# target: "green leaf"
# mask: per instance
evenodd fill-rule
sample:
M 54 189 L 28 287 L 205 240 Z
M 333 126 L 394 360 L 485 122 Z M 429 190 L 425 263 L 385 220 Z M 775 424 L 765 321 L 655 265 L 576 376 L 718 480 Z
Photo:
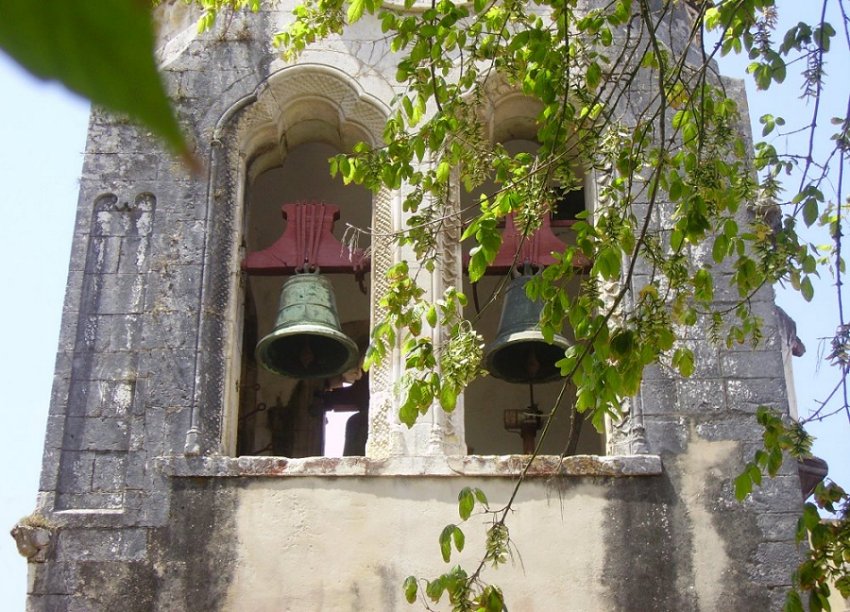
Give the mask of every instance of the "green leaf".
M 445 589 L 445 582 L 442 577 L 426 583 L 426 594 L 432 601 L 437 602 L 439 601 Z
M 504 609 L 504 598 L 498 587 L 489 584 L 483 591 L 479 599 L 482 612 L 502 612 Z
M 813 298 L 814 291 L 812 283 L 810 277 L 806 275 L 801 281 L 800 286 L 800 290 L 802 295 L 806 301 L 811 301 Z
M 411 604 L 415 602 L 416 600 L 418 589 L 418 584 L 417 579 L 413 576 L 408 576 L 403 583 L 403 587 L 406 601 Z
M 440 183 L 444 183 L 448 180 L 450 172 L 450 164 L 446 161 L 442 161 L 438 166 L 436 172 L 436 181 Z
M 787 595 L 784 607 L 784 612 L 804 612 L 803 604 L 799 594 L 796 590 L 790 590 Z
M 481 278 L 486 270 L 488 263 L 487 259 L 482 249 L 478 247 L 471 250 L 471 255 L 468 267 L 468 271 L 470 282 L 475 283 Z
M 670 182 L 668 193 L 670 200 L 674 202 L 679 200 L 682 195 L 684 185 L 677 175 L 674 180 Z
M 447 564 L 450 560 L 451 554 L 451 540 L 456 526 L 453 524 L 448 524 L 442 531 L 439 537 L 439 542 L 442 558 Z
M 437 322 L 437 313 L 435 305 L 431 305 L 427 311 L 425 316 L 427 324 L 432 327 L 432 328 L 436 326 Z
M 458 496 L 458 509 L 460 518 L 465 521 L 470 517 L 473 510 L 475 502 L 475 496 L 471 487 L 464 487 L 460 492 Z
M 803 207 L 803 219 L 805 223 L 809 227 L 815 223 L 817 219 L 819 211 L 818 202 L 815 198 L 808 198 Z
M 347 14 L 347 19 L 349 23 L 353 23 L 357 21 L 362 17 L 365 7 L 365 0 L 352 0 L 348 7 Z
M 619 253 L 614 247 L 608 247 L 601 250 L 597 255 L 593 268 L 597 272 L 606 280 L 612 280 L 619 277 L 620 269 L 620 260 Z
M 744 500 L 749 495 L 752 490 L 752 486 L 753 484 L 748 473 L 744 472 L 735 479 L 735 496 L 740 501 Z
M 0 24 L 0 47 L 32 73 L 41 78 L 58 80 L 73 91 L 112 111 L 125 114 L 142 123 L 160 137 L 189 163 L 195 163 L 176 121 L 154 60 L 154 34 L 150 4 L 136 0 L 103 0 L 99 2 L 69 2 L 65 0 L 45 0 L 35 3 L 25 0 L 12 0 L 3 3 Z
M 592 90 L 596 88 L 599 84 L 601 80 L 602 72 L 601 68 L 597 62 L 591 62 L 587 70 L 586 77 L 587 87 Z
M 680 348 L 675 351 L 672 360 L 673 364 L 679 371 L 682 376 L 689 377 L 693 374 L 694 368 L 694 356 L 692 350 L 685 348 Z
M 442 409 L 446 412 L 451 412 L 455 409 L 457 402 L 457 392 L 454 384 L 445 381 L 440 385 L 439 399 Z
M 815 505 L 811 503 L 805 503 L 803 514 L 800 520 L 801 520 L 805 528 L 809 531 L 811 531 L 821 523 L 821 518 Z
M 728 253 L 729 241 L 728 237 L 725 235 L 719 235 L 715 240 L 712 250 L 712 259 L 717 263 L 721 263 Z
M 452 537 L 456 549 L 459 553 L 463 550 L 465 543 L 465 536 L 463 532 L 459 527 L 455 526 Z

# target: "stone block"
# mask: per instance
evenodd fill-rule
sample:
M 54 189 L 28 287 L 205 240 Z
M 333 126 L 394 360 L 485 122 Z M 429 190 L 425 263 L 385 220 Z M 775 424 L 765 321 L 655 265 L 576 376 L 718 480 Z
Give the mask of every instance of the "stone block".
M 674 379 L 658 378 L 643 381 L 641 386 L 640 397 L 644 415 L 668 415 L 673 414 L 679 411 L 677 389 L 677 383 Z
M 84 272 L 87 265 L 90 238 L 89 231 L 90 213 L 76 217 L 79 224 L 86 224 L 77 230 L 74 236 L 74 240 L 72 244 L 69 262 L 69 272 Z
M 197 342 L 198 324 L 198 313 L 194 311 L 160 311 L 148 313 L 144 316 L 143 327 L 141 331 L 141 347 L 146 350 L 165 349 L 185 349 L 194 350 Z
M 169 265 L 161 271 L 152 272 L 147 275 L 148 283 L 146 302 L 146 310 L 155 312 L 182 311 L 197 311 L 200 297 L 201 275 L 201 266 L 173 266 Z
M 47 425 L 45 439 L 45 448 L 54 449 L 62 449 L 62 441 L 65 423 L 65 414 L 50 414 L 47 418 Z
M 69 598 L 64 594 L 51 594 L 45 595 L 39 594 L 29 596 L 26 605 L 26 612 L 51 612 L 63 610 L 67 610 L 69 605 Z
M 740 352 L 744 353 L 764 351 L 767 352 L 781 350 L 779 331 L 776 326 L 768 325 L 763 325 L 761 329 L 762 337 L 755 345 L 750 341 L 739 343 L 735 342 L 726 350 L 732 352 Z
M 723 376 L 731 379 L 764 378 L 765 373 L 775 373 L 780 375 L 784 370 L 781 355 L 778 351 L 756 351 L 750 352 L 722 353 L 720 359 Z
M 96 391 L 96 381 L 80 380 L 72 380 L 68 390 L 67 409 L 67 415 L 76 417 L 101 416 L 101 404 L 100 399 Z
M 93 349 L 98 352 L 116 352 L 137 350 L 138 346 L 138 341 L 140 334 L 140 326 L 141 314 L 116 314 L 114 315 L 98 315 L 95 320 L 95 335 Z
M 147 454 L 143 449 L 138 450 L 131 450 L 128 454 L 127 468 L 125 475 L 126 490 L 150 490 L 154 481 L 149 472 L 146 458 Z M 132 506 L 129 500 L 127 505 Z
M 666 365 L 659 363 L 650 363 L 644 370 L 643 381 L 653 381 L 661 379 L 674 380 L 680 377 L 675 371 Z
M 71 378 L 74 360 L 72 352 L 61 351 L 57 353 L 54 368 L 54 378 L 58 377 L 62 379 L 67 379 Z
M 95 456 L 92 483 L 92 490 L 104 492 L 112 492 L 124 490 L 124 476 L 126 471 L 127 461 L 127 454 L 122 452 L 120 453 L 113 453 L 99 454 Z
M 109 274 L 118 272 L 120 256 L 121 237 L 109 235 L 104 236 L 96 235 L 92 235 L 89 240 L 88 250 L 85 262 L 84 272 L 87 274 Z
M 94 467 L 95 453 L 91 452 L 64 449 L 60 466 L 58 493 L 86 493 L 91 491 L 92 477 Z
M 786 458 L 778 474 L 772 478 L 765 479 L 760 487 L 752 493 L 754 498 L 767 504 L 775 504 L 775 511 L 798 511 L 801 503 L 801 491 L 797 463 L 793 458 Z
M 156 456 L 164 454 L 165 440 L 164 441 L 165 423 L 165 409 L 157 407 L 149 407 L 146 411 L 144 417 L 144 431 L 145 449 L 150 456 Z
M 91 528 L 93 529 L 64 529 L 59 532 L 57 544 L 57 556 L 67 560 L 90 561 L 107 561 L 112 562 L 124 560 L 132 560 L 142 558 L 146 549 L 147 530 L 135 528 L 113 529 Z
M 153 492 L 145 497 L 138 515 L 138 521 L 140 525 L 160 526 L 165 524 L 169 517 L 169 499 L 166 494 L 159 492 Z
M 783 543 L 777 542 L 766 542 L 758 545 L 754 563 L 751 567 L 751 576 L 762 586 L 791 586 L 791 577 L 788 568 L 796 566 L 800 558 L 800 553 L 792 543 L 788 542 Z
M 761 439 L 762 429 L 758 424 L 755 417 L 747 415 L 736 416 L 726 415 L 707 422 L 699 423 L 696 427 L 697 434 L 702 438 L 710 441 L 731 440 L 748 440 L 752 441 Z
M 716 378 L 720 376 L 719 361 L 720 352 L 717 346 L 704 341 L 698 341 L 690 340 L 681 343 L 694 353 L 694 371 L 690 378 L 695 380 L 709 378 Z
M 143 411 L 140 413 L 134 413 L 130 420 L 130 434 L 128 447 L 130 452 L 135 452 L 143 450 L 149 447 L 149 450 L 153 451 L 152 442 L 146 443 L 145 436 L 145 412 Z
M 68 417 L 66 423 L 66 435 L 63 443 L 65 448 L 94 451 L 127 451 L 129 436 L 127 419 L 121 418 L 93 417 Z
M 151 351 L 143 356 L 140 366 L 140 371 L 145 379 L 143 387 L 146 401 L 150 404 L 160 406 L 178 406 L 191 404 L 194 386 L 194 352 L 185 350 L 162 350 Z
M 102 314 L 113 314 L 138 313 L 142 311 L 145 293 L 145 276 L 140 274 L 112 274 L 101 277 L 102 283 L 98 296 L 97 305 L 97 311 Z
M 704 379 L 690 378 L 677 380 L 676 384 L 679 410 L 686 413 L 692 413 L 704 416 L 722 411 L 727 408 L 724 385 L 722 379 Z
M 797 523 L 800 517 L 799 513 L 794 512 L 790 513 L 768 513 L 760 514 L 756 517 L 757 523 L 761 531 L 763 540 L 767 542 L 785 542 L 794 541 L 796 531 Z
M 60 510 L 103 510 L 112 511 L 121 509 L 123 502 L 123 493 L 119 492 L 92 492 L 88 493 L 60 493 L 57 497 L 56 504 L 56 508 Z
M 190 426 L 191 408 L 188 406 L 173 406 L 166 409 L 165 414 L 165 443 L 166 447 L 165 452 L 168 454 L 179 454 L 182 450 L 185 443 L 186 433 Z
M 725 380 L 726 391 L 731 409 L 745 409 L 741 406 L 767 404 L 784 404 L 787 400 L 787 391 L 784 379 L 776 375 L 772 377 L 739 379 L 731 378 Z
M 77 565 L 73 563 L 57 561 L 43 565 L 43 578 L 42 587 L 38 592 L 48 595 L 53 595 L 72 594 L 76 591 L 77 583 Z
M 51 397 L 48 410 L 48 415 L 53 416 L 63 416 L 68 413 L 69 379 L 54 377 L 51 393 Z
M 27 595 L 40 594 L 46 592 L 45 587 L 45 582 L 47 570 L 44 564 L 27 564 Z
M 99 121 L 91 125 L 89 135 L 89 147 L 86 153 L 93 154 L 102 154 L 97 157 L 109 157 L 110 155 L 118 157 L 130 157 L 147 154 L 160 149 L 160 144 L 146 131 L 129 123 L 119 124 L 114 118 L 104 121 Z M 121 174 L 127 175 L 122 172 L 117 172 Z
M 149 260 L 150 240 L 146 237 L 125 237 L 121 239 L 120 250 L 120 255 L 117 272 L 128 274 L 134 274 L 146 272 L 148 269 Z
M 664 455 L 669 453 L 678 454 L 685 452 L 688 441 L 688 428 L 685 422 L 681 419 L 674 420 L 651 416 L 647 416 L 644 422 L 648 447 L 651 453 Z
M 88 368 L 82 366 L 78 374 L 76 366 L 74 376 L 86 380 L 135 380 L 138 376 L 138 367 L 139 357 L 138 353 L 122 352 L 112 352 L 108 353 L 99 353 L 89 356 Z M 80 359 L 85 363 L 87 356 L 83 354 L 76 357 L 75 362 Z
M 155 232 L 161 227 L 166 227 L 175 222 L 182 221 L 203 221 L 206 216 L 206 195 L 205 190 L 199 188 L 197 183 L 191 182 L 172 181 L 172 182 L 158 182 L 158 209 L 155 221 Z
M 147 550 L 148 530 L 141 528 L 126 528 L 122 530 L 120 546 L 120 558 L 128 560 L 140 560 L 145 558 Z
M 77 339 L 76 334 L 79 317 L 79 312 L 76 310 L 63 309 L 61 317 L 58 347 L 58 352 L 73 352 Z M 79 305 L 76 303 L 75 308 Z
M 43 451 L 41 469 L 38 488 L 40 492 L 54 491 L 58 488 L 61 451 L 57 448 L 50 448 L 46 447 Z
M 123 560 L 119 562 L 85 561 L 80 563 L 79 572 L 81 579 L 77 599 L 87 604 L 89 610 L 123 610 L 127 612 L 139 612 L 157 609 L 153 604 L 159 581 L 155 570 L 151 565 L 140 560 Z M 171 602 L 170 607 L 174 607 L 175 602 Z
M 203 263 L 205 234 L 204 229 L 206 224 L 202 221 L 172 221 L 167 227 L 163 227 L 160 231 L 154 234 L 151 249 L 151 259 L 152 269 L 161 270 L 172 265 L 199 265 Z
M 785 604 L 788 592 L 788 587 L 784 585 L 766 589 L 769 603 L 768 610 L 782 610 L 785 608 Z

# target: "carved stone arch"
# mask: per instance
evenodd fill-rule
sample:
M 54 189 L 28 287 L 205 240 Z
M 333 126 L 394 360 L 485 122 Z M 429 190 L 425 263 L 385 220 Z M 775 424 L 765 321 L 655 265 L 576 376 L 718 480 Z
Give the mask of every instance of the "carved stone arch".
M 483 97 L 483 104 L 480 111 L 482 122 L 486 127 L 486 135 L 490 142 L 495 143 L 514 139 L 535 140 L 537 131 L 537 118 L 544 105 L 538 100 L 524 94 L 508 83 L 501 74 L 491 74 L 482 85 Z
M 208 231 L 205 254 L 204 288 L 200 337 L 196 362 L 196 386 L 193 421 L 187 440 L 187 454 L 214 452 L 220 448 L 231 454 L 235 448 L 237 423 L 234 407 L 238 402 L 238 359 L 244 349 L 241 345 L 241 288 L 246 185 L 264 171 L 282 163 L 289 151 L 301 144 L 315 142 L 329 144 L 341 151 L 348 151 L 360 140 L 373 145 L 380 144 L 389 110 L 384 103 L 364 90 L 354 78 L 330 66 L 315 64 L 302 64 L 280 69 L 263 81 L 254 92 L 228 109 L 219 121 L 214 135 L 207 209 Z M 386 191 L 372 197 L 372 230 L 379 235 L 389 235 L 393 229 L 392 196 Z M 385 272 L 392 263 L 391 245 L 372 240 L 373 296 L 385 291 Z M 369 442 L 391 439 L 387 428 L 391 418 L 373 405 Z M 382 389 L 391 390 L 388 366 L 371 372 L 373 395 Z M 371 312 L 373 321 L 379 313 Z
M 234 134 L 238 151 L 249 163 L 257 152 L 272 143 L 285 149 L 294 147 L 304 142 L 317 140 L 335 145 L 341 150 L 350 150 L 360 140 L 374 146 L 380 144 L 389 109 L 379 99 L 366 92 L 355 79 L 333 67 L 317 64 L 300 64 L 285 68 L 271 75 L 257 89 L 255 102 L 239 117 Z

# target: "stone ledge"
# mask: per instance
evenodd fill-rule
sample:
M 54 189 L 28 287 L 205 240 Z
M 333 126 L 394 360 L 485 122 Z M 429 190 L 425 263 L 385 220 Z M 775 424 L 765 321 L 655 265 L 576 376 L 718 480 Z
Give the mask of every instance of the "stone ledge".
M 384 476 L 415 477 L 517 477 L 527 462 L 527 457 L 522 455 L 488 456 L 466 456 L 443 456 L 397 457 L 378 459 L 363 457 L 326 458 L 320 457 L 293 459 L 279 457 L 251 456 L 240 457 L 210 456 L 201 457 L 167 456 L 154 459 L 154 467 L 169 477 L 216 478 L 317 477 L 361 477 Z M 600 456 L 583 455 L 560 458 L 555 455 L 538 456 L 528 472 L 528 477 L 617 477 L 656 476 L 662 474 L 662 463 L 659 455 Z

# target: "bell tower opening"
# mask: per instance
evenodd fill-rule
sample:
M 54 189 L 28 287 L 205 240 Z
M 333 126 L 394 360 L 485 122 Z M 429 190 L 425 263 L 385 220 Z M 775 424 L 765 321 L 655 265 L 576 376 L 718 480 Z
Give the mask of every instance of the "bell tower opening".
M 368 424 L 369 383 L 360 366 L 369 338 L 370 292 L 366 244 L 350 240 L 350 227 L 367 228 L 371 225 L 371 194 L 364 188 L 344 185 L 328 173 L 328 159 L 340 152 L 335 146 L 321 142 L 306 142 L 287 151 L 281 164 L 259 172 L 246 186 L 242 281 L 244 297 L 236 454 L 299 457 L 364 455 Z
M 571 226 L 580 212 L 587 209 L 583 174 L 577 170 L 574 183 L 548 190 L 555 195 L 551 206 L 541 206 L 541 226 L 533 238 L 523 238 L 514 218 L 506 219 L 501 230 L 503 237 L 502 252 L 480 280 L 473 285 L 464 277 L 464 291 L 469 298 L 468 315 L 485 340 L 485 366 L 491 374 L 471 383 L 464 394 L 466 441 L 470 454 L 483 455 L 528 454 L 535 450 L 541 429 L 551 420 L 540 453 L 553 455 L 604 454 L 604 439 L 583 416 L 575 412 L 575 391 L 553 365 L 573 341 L 567 329 L 550 344 L 544 342 L 537 327 L 542 305 L 526 297 L 525 286 L 532 275 L 540 271 L 549 252 L 561 249 L 572 240 Z M 509 154 L 535 153 L 539 145 L 533 140 L 514 137 L 501 142 Z M 482 194 L 491 198 L 500 188 L 495 182 L 488 181 L 462 198 L 463 207 L 474 205 Z M 579 278 L 572 278 L 566 286 L 567 293 L 574 295 L 579 289 Z

